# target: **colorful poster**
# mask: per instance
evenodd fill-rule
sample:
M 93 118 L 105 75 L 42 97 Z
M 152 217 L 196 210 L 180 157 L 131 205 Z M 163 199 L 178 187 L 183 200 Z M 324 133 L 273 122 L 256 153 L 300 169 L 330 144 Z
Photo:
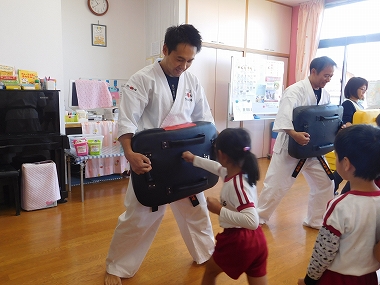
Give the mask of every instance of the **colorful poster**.
M 231 70 L 231 74 L 229 112 L 229 119 L 234 121 L 251 120 L 255 119 L 256 115 L 265 114 L 276 114 L 278 110 L 280 98 L 281 98 L 283 87 L 284 63 L 281 61 L 267 60 L 254 58 L 238 57 L 232 57 Z
M 378 81 L 369 81 L 368 84 L 368 88 L 366 93 L 366 97 L 367 107 L 371 109 L 376 108 L 380 108 L 380 80 L 376 80 Z

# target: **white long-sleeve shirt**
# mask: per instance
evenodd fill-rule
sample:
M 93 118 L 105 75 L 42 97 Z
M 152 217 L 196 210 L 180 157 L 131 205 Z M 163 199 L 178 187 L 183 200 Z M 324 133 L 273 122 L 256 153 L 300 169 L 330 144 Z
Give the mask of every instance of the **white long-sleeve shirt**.
M 227 170 L 218 162 L 195 156 L 193 163 L 194 166 L 202 168 L 210 172 L 223 178 L 224 180 L 224 184 L 221 190 L 220 197 L 220 202 L 223 207 L 222 207 L 219 218 L 220 226 L 224 228 L 245 228 L 255 230 L 259 225 L 259 217 L 255 207 L 257 203 L 257 190 L 255 185 L 250 186 L 246 178 L 246 174 L 240 173 L 230 178 L 226 179 Z

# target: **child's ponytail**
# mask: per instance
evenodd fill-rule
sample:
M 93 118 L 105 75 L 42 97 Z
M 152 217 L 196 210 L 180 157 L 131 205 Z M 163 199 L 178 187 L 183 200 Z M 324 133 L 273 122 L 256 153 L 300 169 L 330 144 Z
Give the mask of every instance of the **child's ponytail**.
M 251 147 L 251 140 L 249 134 L 245 129 L 241 128 L 227 128 L 221 132 L 218 136 L 216 140 L 216 150 L 220 150 L 229 156 L 231 160 L 233 160 L 235 164 L 239 165 L 244 173 L 248 175 L 248 181 L 251 186 L 256 184 L 259 178 L 259 171 L 258 162 L 256 156 L 250 151 Z
M 252 186 L 252 185 L 256 185 L 257 181 L 260 179 L 260 175 L 258 163 L 256 156 L 249 150 L 248 149 L 245 153 L 244 161 L 242 167 L 243 172 L 247 174 L 248 179 L 248 183 Z

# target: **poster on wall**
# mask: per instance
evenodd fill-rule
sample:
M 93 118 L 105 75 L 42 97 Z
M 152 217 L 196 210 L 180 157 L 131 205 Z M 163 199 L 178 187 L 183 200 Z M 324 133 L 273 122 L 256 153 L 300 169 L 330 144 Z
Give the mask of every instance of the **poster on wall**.
M 378 108 L 380 108 L 380 80 L 376 80 L 378 81 L 369 81 L 368 83 L 368 87 L 366 95 L 367 107 L 371 109 Z
M 259 115 L 267 115 L 276 114 L 278 110 L 279 104 L 283 89 L 284 62 L 271 60 L 253 58 L 239 57 L 232 57 L 231 62 L 231 78 L 229 94 L 229 119 L 233 121 L 254 120 Z

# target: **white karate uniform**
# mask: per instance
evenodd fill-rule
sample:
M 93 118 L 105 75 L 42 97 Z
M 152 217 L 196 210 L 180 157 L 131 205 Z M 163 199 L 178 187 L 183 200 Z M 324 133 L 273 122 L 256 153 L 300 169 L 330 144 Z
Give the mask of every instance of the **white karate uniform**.
M 174 103 L 167 79 L 159 63 L 155 62 L 134 74 L 123 88 L 121 103 L 119 113 L 119 136 L 128 133 L 134 133 L 141 130 L 175 125 L 188 122 L 201 121 L 214 122 L 204 91 L 198 79 L 193 75 L 186 71 L 180 76 L 178 86 L 176 99 Z M 166 205 L 159 206 L 157 212 L 152 212 L 152 208 L 144 206 L 138 202 L 130 180 L 125 199 L 126 211 L 119 216 L 118 223 L 112 239 L 106 262 L 108 273 L 124 278 L 128 278 L 134 276 L 141 264 L 156 234 L 165 212 Z M 214 237 L 206 201 L 203 192 L 196 195 L 200 204 L 194 208 L 188 197 L 170 204 L 185 243 L 194 261 L 199 264 L 203 263 L 210 258 L 214 250 Z
M 292 122 L 293 108 L 303 106 L 317 105 L 317 100 L 309 79 L 308 78 L 290 86 L 285 90 L 279 106 L 279 110 L 274 123 L 273 130 L 279 132 L 275 142 L 272 158 L 263 183 L 264 187 L 259 197 L 257 210 L 259 214 L 261 223 L 267 222 L 284 196 L 291 187 L 295 181 L 292 174 L 299 160 L 288 155 L 288 147 L 289 135 L 283 130 L 288 129 L 294 129 Z M 303 224 L 315 228 L 320 228 L 322 225 L 322 218 L 327 206 L 327 202 L 333 198 L 333 183 L 327 175 L 317 158 L 308 158 L 301 170 L 310 188 L 307 215 Z M 330 95 L 323 88 L 319 105 L 329 104 L 330 100 Z

